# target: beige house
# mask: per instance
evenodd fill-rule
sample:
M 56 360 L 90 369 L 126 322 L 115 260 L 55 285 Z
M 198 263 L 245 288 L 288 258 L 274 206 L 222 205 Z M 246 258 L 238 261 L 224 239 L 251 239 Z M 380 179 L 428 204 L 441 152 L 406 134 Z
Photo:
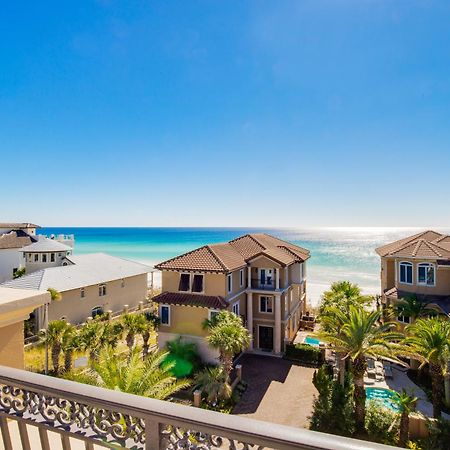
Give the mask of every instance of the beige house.
M 450 314 L 450 236 L 428 230 L 381 247 L 375 250 L 381 258 L 381 279 L 382 299 L 383 305 L 392 305 L 402 298 L 413 295 L 419 299 L 433 304 L 446 314 Z M 397 317 L 400 323 L 409 323 L 409 317 Z
M 38 242 L 23 249 L 27 263 L 27 274 L 19 278 L 5 282 L 2 286 L 11 288 L 40 290 L 55 289 L 61 293 L 62 299 L 58 301 L 53 301 L 49 306 L 49 321 L 63 319 L 75 324 L 85 322 L 88 317 L 97 315 L 108 311 L 117 312 L 122 311 L 125 305 L 136 307 L 146 299 L 148 283 L 147 275 L 151 268 L 142 264 L 126 260 L 101 253 L 81 255 L 73 255 L 70 248 L 63 244 L 47 239 L 51 242 Z M 35 311 L 36 327 L 40 330 L 44 325 L 44 308 Z
M 306 308 L 306 262 L 310 255 L 308 250 L 266 234 L 247 234 L 229 242 L 204 246 L 159 264 L 154 267 L 162 271 L 162 293 L 153 298 L 154 302 L 158 303 L 161 322 L 158 339 L 161 347 L 168 341 L 181 335 L 186 339 L 196 343 L 203 357 L 208 360 L 212 360 L 217 356 L 206 344 L 204 340 L 206 333 L 202 328 L 203 321 L 224 308 L 241 316 L 252 337 L 251 349 L 278 354 L 283 352 L 285 343 L 293 340 L 298 329 L 300 319 Z
M 31 312 L 37 308 L 41 307 L 45 304 L 50 302 L 50 294 L 45 291 L 19 289 L 15 289 L 0 287 L 0 365 L 23 369 L 24 367 L 24 320 L 28 319 Z

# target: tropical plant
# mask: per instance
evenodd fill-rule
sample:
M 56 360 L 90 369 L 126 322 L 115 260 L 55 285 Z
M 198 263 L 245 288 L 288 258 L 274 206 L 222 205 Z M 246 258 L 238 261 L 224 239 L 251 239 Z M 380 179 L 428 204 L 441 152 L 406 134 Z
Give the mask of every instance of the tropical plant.
M 51 347 L 51 356 L 53 368 L 55 373 L 59 375 L 60 369 L 59 358 L 60 356 L 65 334 L 67 330 L 70 325 L 64 320 L 57 320 L 51 321 L 48 325 L 48 329 L 44 333 L 44 338 L 47 345 Z
M 208 329 L 209 333 L 206 339 L 209 345 L 214 348 L 219 350 L 219 360 L 228 376 L 231 374 L 233 363 L 233 357 L 248 347 L 250 341 L 250 337 L 247 329 L 243 326 L 241 318 L 233 313 L 228 311 L 221 311 L 210 320 L 205 321 L 204 326 Z
M 130 355 L 118 354 L 110 347 L 106 347 L 100 350 L 97 361 L 92 361 L 90 367 L 86 372 L 70 373 L 67 378 L 80 382 L 110 389 L 162 400 L 191 385 L 189 380 L 178 380 L 170 374 L 170 365 L 162 365 L 163 360 L 167 356 L 167 352 L 151 352 L 144 361 L 141 357 L 141 351 L 140 347 L 134 347 Z
M 73 354 L 79 347 L 79 341 L 78 334 L 76 329 L 73 325 L 70 324 L 65 328 L 61 343 L 61 350 L 63 354 L 64 358 L 64 371 L 67 372 L 72 370 L 73 358 Z
M 410 318 L 412 323 L 421 317 L 434 316 L 438 314 L 438 310 L 429 303 L 430 302 L 420 301 L 415 295 L 411 295 L 403 298 L 396 303 L 395 307 L 395 311 L 397 316 L 402 316 Z
M 138 314 L 126 313 L 121 318 L 121 322 L 125 335 L 126 342 L 130 352 L 131 353 L 135 343 L 135 339 L 136 335 L 142 335 L 150 326 L 150 324 L 144 315 L 140 313 Z
M 61 293 L 57 290 L 53 288 L 50 287 L 46 290 L 50 293 L 51 297 L 51 301 L 59 301 L 63 298 L 62 297 Z
M 350 360 L 352 373 L 355 386 L 354 391 L 355 417 L 356 425 L 358 432 L 364 432 L 365 410 L 365 404 L 366 396 L 364 386 L 364 374 L 367 367 L 366 357 L 378 358 L 383 357 L 395 358 L 394 350 L 398 350 L 398 341 L 404 336 L 393 330 L 398 326 L 391 321 L 381 325 L 379 321 L 381 315 L 381 311 L 368 311 L 360 306 L 350 306 L 349 311 L 345 312 L 337 308 L 330 308 L 326 317 L 327 322 L 333 320 L 341 325 L 339 334 L 325 330 L 317 334 L 320 339 L 332 345 L 336 351 L 343 353 L 345 358 Z
M 81 350 L 88 352 L 90 361 L 95 361 L 98 357 L 99 352 L 103 345 L 103 339 L 102 341 L 103 331 L 104 325 L 98 321 L 94 320 L 87 322 L 80 328 L 78 338 L 79 342 L 79 346 Z
M 365 426 L 368 438 L 372 441 L 388 445 L 396 445 L 399 426 L 398 414 L 391 410 L 383 407 L 378 400 L 372 400 L 368 402 L 367 409 L 367 413 L 365 417 Z
M 222 367 L 218 366 L 219 367 L 208 367 L 196 375 L 194 379 L 194 390 L 199 390 L 206 395 L 207 402 L 211 404 L 217 404 L 218 402 L 230 399 L 232 394 L 232 389 L 229 380 L 229 376 Z
M 403 352 L 407 355 L 417 359 L 422 362 L 419 369 L 428 363 L 432 384 L 432 392 L 433 414 L 434 418 L 440 418 L 442 409 L 444 394 L 444 377 L 450 357 L 450 323 L 447 318 L 434 317 L 425 319 L 418 319 L 412 324 L 406 327 L 406 331 L 407 335 L 403 343 L 405 347 Z
M 25 275 L 26 271 L 26 269 L 25 267 L 21 267 L 15 271 L 13 275 L 13 279 L 17 279 Z
M 398 444 L 399 447 L 405 447 L 409 437 L 409 417 L 411 413 L 415 410 L 418 398 L 414 396 L 407 393 L 405 389 L 403 389 L 402 392 L 398 393 L 392 398 L 393 402 L 397 405 L 400 415 L 399 437 Z

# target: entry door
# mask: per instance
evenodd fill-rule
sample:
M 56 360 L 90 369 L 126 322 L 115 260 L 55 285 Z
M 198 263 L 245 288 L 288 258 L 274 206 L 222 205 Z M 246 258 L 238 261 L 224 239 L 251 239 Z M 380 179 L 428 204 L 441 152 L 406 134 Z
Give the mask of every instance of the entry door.
M 272 351 L 273 349 L 273 328 L 271 327 L 259 326 L 259 348 L 263 350 Z

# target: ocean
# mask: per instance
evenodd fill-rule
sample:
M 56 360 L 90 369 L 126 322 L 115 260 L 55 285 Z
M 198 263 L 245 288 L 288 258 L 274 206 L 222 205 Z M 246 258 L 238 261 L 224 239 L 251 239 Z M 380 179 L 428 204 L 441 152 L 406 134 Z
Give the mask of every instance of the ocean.
M 308 283 L 307 287 L 308 299 L 312 305 L 318 305 L 322 293 L 335 281 L 347 280 L 359 284 L 365 294 L 378 294 L 380 290 L 379 284 L 380 260 L 374 249 L 384 244 L 418 232 L 422 229 L 415 228 L 335 228 L 287 229 L 283 228 L 269 229 L 245 228 L 75 228 L 67 227 L 63 228 L 43 228 L 38 231 L 42 234 L 75 234 L 75 254 L 102 252 L 127 259 L 141 262 L 152 266 L 157 263 L 208 243 L 224 242 L 246 233 L 257 232 L 265 232 L 304 247 L 311 251 L 311 257 L 308 263 L 307 275 Z M 155 284 L 160 283 L 160 278 L 155 276 Z M 439 229 L 447 234 L 450 230 Z

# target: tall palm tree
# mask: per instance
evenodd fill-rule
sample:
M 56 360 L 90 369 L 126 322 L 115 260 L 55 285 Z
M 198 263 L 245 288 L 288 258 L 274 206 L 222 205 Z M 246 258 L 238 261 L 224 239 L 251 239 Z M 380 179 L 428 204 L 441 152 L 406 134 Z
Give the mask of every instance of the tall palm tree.
M 46 290 L 50 293 L 51 297 L 51 301 L 59 301 L 63 298 L 62 297 L 61 293 L 57 290 L 53 288 L 50 287 Z
M 103 347 L 104 343 L 102 339 L 104 335 L 104 323 L 97 321 L 93 320 L 84 324 L 79 331 L 79 345 L 80 349 L 89 353 L 89 357 L 90 361 L 95 361 L 98 357 L 101 348 Z
M 124 331 L 126 335 L 126 342 L 130 352 L 130 354 L 135 343 L 135 339 L 136 335 L 143 334 L 148 327 L 149 323 L 144 314 L 137 314 L 127 313 L 121 317 L 121 321 Z
M 434 318 L 420 319 L 405 328 L 407 335 L 404 341 L 406 347 L 405 352 L 407 355 L 417 359 L 422 362 L 419 368 L 421 368 L 428 363 L 432 382 L 432 392 L 433 414 L 434 418 L 440 418 L 441 414 L 444 394 L 444 378 L 450 358 L 450 323 L 447 318 L 433 317 Z
M 204 326 L 209 330 L 209 334 L 206 338 L 209 345 L 214 348 L 219 350 L 219 359 L 224 369 L 228 376 L 231 374 L 233 361 L 233 357 L 248 347 L 250 341 L 250 337 L 247 329 L 243 326 L 241 318 L 233 313 L 228 311 L 221 311 L 209 321 L 205 321 Z
M 67 372 L 72 369 L 73 359 L 73 354 L 79 347 L 79 337 L 76 329 L 72 324 L 68 324 L 66 328 L 62 337 L 61 345 L 61 349 L 63 353 L 64 359 L 64 371 Z
M 208 403 L 213 404 L 221 400 L 226 400 L 230 398 L 232 394 L 232 390 L 229 381 L 229 376 L 222 367 L 209 367 L 197 374 L 194 379 L 194 390 L 199 390 L 206 394 Z
M 59 375 L 60 370 L 59 359 L 64 339 L 65 334 L 69 325 L 65 320 L 56 320 L 48 323 L 48 328 L 45 334 L 45 340 L 47 345 L 51 347 L 51 356 L 54 372 Z
M 324 314 L 328 308 L 332 308 L 337 307 L 348 311 L 349 307 L 370 304 L 373 300 L 373 298 L 369 296 L 363 296 L 358 285 L 354 284 L 349 281 L 340 281 L 332 283 L 329 290 L 323 293 L 320 305 L 320 314 Z
M 406 297 L 399 300 L 395 306 L 395 311 L 398 316 L 410 317 L 412 323 L 416 320 L 421 317 L 429 316 L 433 316 L 438 314 L 438 310 L 434 307 L 428 302 L 424 301 L 420 301 L 415 295 L 411 295 Z
M 401 415 L 400 419 L 399 436 L 398 447 L 405 447 L 409 437 L 409 417 L 411 413 L 415 410 L 417 402 L 417 397 L 408 394 L 404 388 L 401 393 L 397 393 L 393 398 L 394 402 L 397 406 Z
M 105 347 L 99 352 L 98 361 L 92 362 L 89 370 L 84 373 L 70 373 L 67 378 L 77 381 L 97 386 L 129 393 L 163 400 L 191 384 L 189 380 L 178 380 L 170 374 L 173 365 L 167 364 L 161 365 L 168 353 L 164 352 L 151 352 L 144 361 L 141 357 L 141 349 L 135 346 L 130 355 L 118 354 L 110 347 Z
M 398 326 L 392 322 L 380 324 L 379 320 L 381 315 L 381 311 L 367 311 L 362 307 L 350 306 L 348 313 L 336 308 L 329 309 L 329 317 L 334 317 L 341 325 L 339 334 L 325 330 L 316 334 L 320 339 L 332 345 L 337 352 L 343 353 L 345 358 L 350 359 L 352 372 L 355 386 L 354 392 L 355 414 L 356 427 L 359 432 L 364 432 L 365 412 L 365 404 L 366 396 L 364 386 L 364 374 L 367 367 L 366 357 L 378 358 L 383 357 L 388 357 L 395 359 L 394 351 L 399 347 L 395 342 L 400 340 L 404 336 L 393 330 Z

